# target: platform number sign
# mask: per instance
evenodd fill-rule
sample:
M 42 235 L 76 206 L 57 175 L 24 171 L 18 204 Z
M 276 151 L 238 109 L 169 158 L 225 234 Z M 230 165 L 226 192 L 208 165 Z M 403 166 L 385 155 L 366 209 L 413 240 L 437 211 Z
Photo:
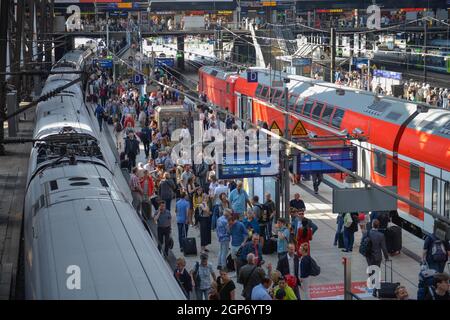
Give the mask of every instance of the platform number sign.
M 247 81 L 250 83 L 257 83 L 258 81 L 258 72 L 254 71 L 248 71 L 247 74 Z
M 75 5 L 69 5 L 71 6 L 67 7 L 66 13 L 71 15 L 67 18 L 66 23 L 66 27 L 67 31 L 70 31 L 81 30 L 81 11 L 79 6 Z
M 143 85 L 144 83 L 144 76 L 140 74 L 135 74 L 133 78 L 133 83 L 136 85 Z

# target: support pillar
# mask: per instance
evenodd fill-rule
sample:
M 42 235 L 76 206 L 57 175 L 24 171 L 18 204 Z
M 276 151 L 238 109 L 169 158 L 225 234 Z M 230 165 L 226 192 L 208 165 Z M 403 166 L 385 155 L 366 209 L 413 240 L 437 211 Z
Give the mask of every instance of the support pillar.
M 0 71 L 4 74 L 0 74 L 0 119 L 4 119 L 6 116 L 7 109 L 6 104 L 6 76 L 3 72 L 6 72 L 7 54 L 7 45 L 8 23 L 9 16 L 10 0 L 0 1 Z M 4 121 L 0 120 L 0 141 L 4 140 Z M 4 155 L 4 146 L 0 143 L 0 155 Z
M 177 63 L 177 67 L 179 70 L 183 70 L 185 69 L 184 50 L 184 35 L 180 36 L 177 36 L 177 54 L 176 59 Z

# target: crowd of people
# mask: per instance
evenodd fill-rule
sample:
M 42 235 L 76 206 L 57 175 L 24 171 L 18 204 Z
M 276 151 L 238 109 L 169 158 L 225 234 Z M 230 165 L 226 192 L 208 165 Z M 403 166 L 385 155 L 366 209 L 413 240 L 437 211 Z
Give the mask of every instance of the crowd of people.
M 174 246 L 172 220 L 176 220 L 177 243 L 182 253 L 189 254 L 189 233 L 192 228 L 199 230 L 200 249 L 200 260 L 189 268 L 183 256 L 177 259 L 174 274 L 189 299 L 233 300 L 241 298 L 248 300 L 309 300 L 309 286 L 312 278 L 319 275 L 321 270 L 311 254 L 318 226 L 306 216 L 306 205 L 297 192 L 290 202 L 288 219 L 281 217 L 271 193 L 266 193 L 263 199 L 247 194 L 242 181 L 217 179 L 214 163 L 201 162 L 195 165 L 172 161 L 171 155 L 171 135 L 173 128 L 167 123 L 157 123 L 155 115 L 155 106 L 171 103 L 182 104 L 183 95 L 169 90 L 163 85 L 149 95 L 140 95 L 137 89 L 128 81 L 119 80 L 115 82 L 107 74 L 99 72 L 90 78 L 88 99 L 96 106 L 95 111 L 101 131 L 105 120 L 112 126 L 120 155 L 121 167 L 130 172 L 129 184 L 133 199 L 132 204 L 144 221 L 157 224 L 158 249 L 167 257 Z M 337 218 L 337 231 L 333 243 L 345 252 L 353 252 L 355 234 L 359 229 L 371 243 L 370 248 L 364 252 L 368 265 L 381 265 L 382 259 L 388 260 L 391 253 L 387 251 L 385 233 L 389 219 L 385 213 L 373 212 L 370 216 L 360 213 L 339 214 Z M 448 276 L 443 271 L 450 249 L 444 242 L 445 259 L 435 260 L 436 252 L 434 248 L 438 239 L 430 237 L 424 244 L 424 263 L 437 271 L 434 281 L 424 299 L 448 299 Z M 202 123 L 202 130 L 210 133 L 214 130 L 237 130 L 233 117 L 226 117 L 223 126 L 219 125 L 219 117 L 204 104 L 197 109 L 197 117 Z M 169 86 L 178 87 L 175 79 L 155 69 L 154 78 Z M 209 256 L 213 232 L 217 233 L 218 249 L 218 260 L 213 262 Z M 189 119 L 185 119 L 180 137 L 189 137 Z M 399 299 L 406 299 L 409 293 L 402 286 L 395 291 Z M 276 266 L 266 262 L 265 255 L 276 255 L 278 259 Z M 145 163 L 136 163 L 142 144 L 144 148 Z M 237 283 L 242 285 L 243 290 L 236 293 Z M 207 101 L 206 95 L 200 95 L 200 99 Z M 316 192 L 320 183 L 315 182 Z M 447 278 L 447 290 L 444 284 Z

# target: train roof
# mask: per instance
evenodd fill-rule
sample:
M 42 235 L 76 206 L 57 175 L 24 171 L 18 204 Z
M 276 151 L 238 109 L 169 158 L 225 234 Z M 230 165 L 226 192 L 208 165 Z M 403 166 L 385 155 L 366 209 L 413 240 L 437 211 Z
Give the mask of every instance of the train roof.
M 35 178 L 33 185 L 33 213 L 35 221 L 35 233 L 33 241 L 37 240 L 41 255 L 29 258 L 38 263 L 39 277 L 34 294 L 36 299 L 184 299 L 184 295 L 167 264 L 163 259 L 156 246 L 131 205 L 124 198 L 107 168 L 90 164 L 79 164 L 74 166 L 66 165 L 46 170 L 43 175 Z M 71 290 L 67 288 L 67 267 L 77 265 L 81 272 L 81 290 Z
M 282 81 L 286 78 L 290 78 L 290 82 L 286 84 L 289 90 L 290 94 L 298 95 L 301 99 L 306 99 L 310 98 L 345 110 L 349 110 L 388 122 L 395 124 L 400 125 L 411 115 L 417 110 L 419 104 L 402 99 L 388 96 L 381 96 L 371 92 L 329 83 L 301 76 L 289 74 L 258 67 L 253 67 L 248 69 L 258 73 L 258 84 L 271 87 L 274 81 Z M 450 111 L 441 109 L 422 103 L 420 103 L 428 108 L 428 112 L 420 114 L 415 120 L 410 123 L 408 127 L 417 130 L 425 130 L 432 134 L 441 136 L 450 140 Z M 240 78 L 247 80 L 247 74 L 227 71 L 227 70 L 217 66 L 202 67 L 202 71 L 222 79 L 227 78 L 231 75 L 239 75 Z M 283 87 L 272 87 L 282 91 Z

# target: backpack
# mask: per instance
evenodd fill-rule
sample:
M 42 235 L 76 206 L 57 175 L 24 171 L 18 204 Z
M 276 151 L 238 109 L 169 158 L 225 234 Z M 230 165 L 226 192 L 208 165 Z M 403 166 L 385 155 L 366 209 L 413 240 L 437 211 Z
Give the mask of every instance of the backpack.
M 364 257 L 368 257 L 371 256 L 372 250 L 372 241 L 369 235 L 370 231 L 368 231 L 367 234 L 364 235 L 361 241 L 360 247 L 359 250 L 360 254 L 364 256 Z
M 431 258 L 432 258 L 434 262 L 443 262 L 447 261 L 447 253 L 445 249 L 444 243 L 440 240 L 439 239 L 435 239 L 433 242 L 431 250 Z
M 351 219 L 347 220 L 344 224 L 344 225 L 346 228 L 350 228 L 353 222 L 353 219 Z M 344 221 L 348 214 L 349 215 L 350 215 L 351 218 L 351 214 L 349 213 L 347 213 L 344 217 Z
M 310 264 L 311 269 L 310 272 L 310 276 L 317 276 L 319 275 L 321 271 L 320 266 L 319 267 L 315 260 L 311 257 Z

